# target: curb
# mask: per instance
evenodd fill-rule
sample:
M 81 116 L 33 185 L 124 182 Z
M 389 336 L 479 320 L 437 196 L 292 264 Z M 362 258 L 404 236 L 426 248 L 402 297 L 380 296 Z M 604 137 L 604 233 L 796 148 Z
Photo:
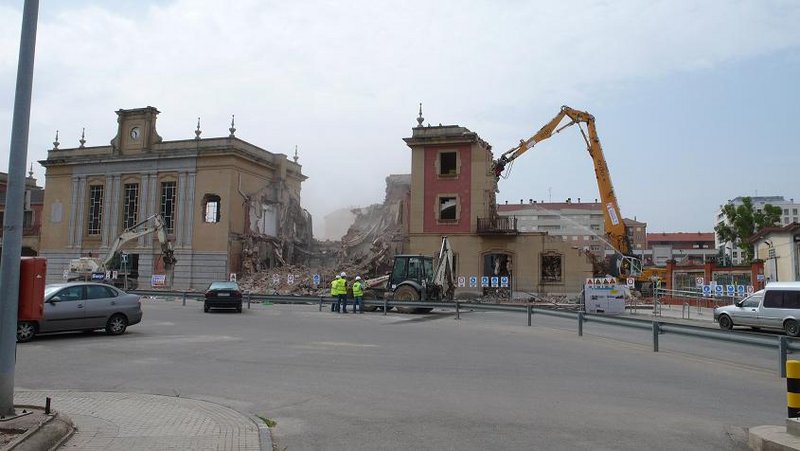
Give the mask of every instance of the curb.
M 759 451 L 795 451 L 800 450 L 800 437 L 794 435 L 788 432 L 786 426 L 775 426 L 767 425 L 750 428 L 748 432 L 748 445 L 752 450 Z
M 272 441 L 271 432 L 270 428 L 267 426 L 261 418 L 255 415 L 251 415 L 250 418 L 256 425 L 258 429 L 259 433 L 259 439 L 260 447 L 262 451 L 274 451 L 274 445 Z
M 55 450 L 69 438 L 74 433 L 75 428 L 71 420 L 62 414 L 55 411 L 40 423 L 15 439 L 2 449 L 2 451 L 22 451 Z M 41 409 L 41 407 L 33 406 L 19 406 L 17 407 L 37 408 Z

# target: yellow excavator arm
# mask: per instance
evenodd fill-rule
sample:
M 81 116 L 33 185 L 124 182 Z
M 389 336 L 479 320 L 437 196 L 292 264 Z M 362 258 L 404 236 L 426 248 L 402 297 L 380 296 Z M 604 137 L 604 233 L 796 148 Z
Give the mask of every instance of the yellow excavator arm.
M 568 127 L 577 124 L 586 143 L 588 152 L 592 158 L 604 214 L 604 220 L 605 230 L 611 245 L 627 260 L 626 269 L 620 272 L 635 275 L 640 272 L 641 262 L 632 255 L 632 248 L 625 224 L 621 215 L 607 165 L 596 129 L 594 116 L 586 112 L 574 109 L 563 105 L 558 114 L 537 132 L 526 140 L 520 140 L 520 144 L 502 154 L 499 159 L 493 162 L 493 170 L 496 177 L 500 177 L 508 164 L 512 162 L 537 144 Z M 586 124 L 586 132 L 579 124 Z M 570 120 L 561 126 L 565 118 Z

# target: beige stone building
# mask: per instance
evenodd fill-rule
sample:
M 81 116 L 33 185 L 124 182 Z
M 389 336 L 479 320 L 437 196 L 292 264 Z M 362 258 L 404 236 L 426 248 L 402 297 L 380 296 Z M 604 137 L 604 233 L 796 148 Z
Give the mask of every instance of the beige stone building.
M 60 149 L 57 141 L 41 164 L 47 169 L 40 256 L 48 257 L 48 282 L 60 281 L 70 260 L 82 256 L 104 256 L 121 231 L 155 214 L 162 214 L 177 257 L 172 285 L 176 289 L 203 289 L 211 280 L 227 279 L 230 274 L 283 262 L 302 261 L 304 252 L 311 242 L 311 218 L 300 206 L 301 183 L 306 179 L 296 158 L 292 161 L 284 154 L 270 152 L 236 137 L 233 120 L 228 137 L 202 138 L 199 121 L 194 139 L 163 141 L 156 129 L 157 108 L 118 110 L 116 135 L 107 146 L 85 147 L 83 139 L 79 148 Z M 127 243 L 124 248 L 130 264 L 139 272 L 139 288 L 148 288 L 152 275 L 163 271 L 158 240 L 153 233 Z
M 558 236 L 552 236 L 545 232 L 520 232 L 515 218 L 498 216 L 495 196 L 497 182 L 491 169 L 493 157 L 490 146 L 475 133 L 461 126 L 422 126 L 421 116 L 410 138 L 403 139 L 411 149 L 412 167 L 409 224 L 409 253 L 433 254 L 438 251 L 442 235 L 448 236 L 455 254 L 455 273 L 463 278 L 464 286 L 457 289 L 457 293 L 491 292 L 493 288 L 484 289 L 479 285 L 482 277 L 508 278 L 509 288 L 515 293 L 579 293 L 586 278 L 592 276 L 592 264 L 582 250 Z M 478 287 L 469 287 L 472 276 L 478 278 Z

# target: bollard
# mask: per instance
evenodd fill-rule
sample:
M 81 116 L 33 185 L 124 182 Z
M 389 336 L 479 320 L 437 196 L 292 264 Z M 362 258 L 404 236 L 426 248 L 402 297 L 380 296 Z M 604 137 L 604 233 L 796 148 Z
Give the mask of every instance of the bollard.
M 532 324 L 532 305 L 530 304 L 528 304 L 526 309 L 527 311 L 527 325 L 530 327 Z
M 456 309 L 456 319 L 459 320 L 460 320 L 460 306 L 458 300 L 455 301 Z
M 249 292 L 247 292 L 247 309 L 249 310 L 251 307 L 251 293 Z
M 578 315 L 578 334 L 579 336 L 583 336 L 583 332 L 584 312 L 579 310 Z
M 789 418 L 795 418 L 800 417 L 800 360 L 787 360 L 786 365 L 787 395 L 787 409 Z
M 186 304 L 186 292 L 183 292 L 182 295 L 182 305 L 185 306 Z
M 660 323 L 654 321 L 652 324 L 653 338 L 653 351 L 658 353 L 659 349 L 659 339 L 660 327 Z
M 319 302 L 319 311 L 322 312 L 323 306 L 323 298 L 321 295 Z
M 51 399 L 50 397 L 46 397 L 45 410 L 45 414 L 49 415 L 51 412 Z
M 384 316 L 388 315 L 387 314 L 388 306 L 388 301 L 386 297 L 384 297 L 383 312 Z

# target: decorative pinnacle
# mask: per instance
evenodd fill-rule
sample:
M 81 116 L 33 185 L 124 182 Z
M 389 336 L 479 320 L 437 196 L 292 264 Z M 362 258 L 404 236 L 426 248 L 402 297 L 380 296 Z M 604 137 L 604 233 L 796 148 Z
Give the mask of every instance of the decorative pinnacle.
M 195 131 L 195 140 L 200 140 L 200 136 L 202 132 L 200 128 L 200 118 L 198 117 L 196 130 Z
M 419 106 L 419 115 L 417 119 L 418 125 L 420 127 L 421 127 L 424 121 L 424 118 L 422 114 L 422 103 L 420 103 Z
M 234 119 L 235 121 L 235 115 L 232 115 L 231 126 L 229 129 L 230 135 L 228 136 L 232 138 L 235 137 L 235 130 L 236 132 L 235 124 Z
M 81 138 L 79 141 L 80 145 L 79 147 L 84 149 L 86 140 L 85 139 L 85 128 L 82 128 L 82 131 Z
M 297 163 L 299 158 L 298 153 L 298 146 L 296 145 L 293 159 L 295 163 Z
M 32 163 L 30 164 L 29 173 L 28 171 L 29 178 L 33 178 Z
M 57 129 L 55 137 L 55 141 L 53 143 L 54 146 L 53 150 L 58 150 L 58 147 L 60 143 L 58 142 L 59 132 Z

